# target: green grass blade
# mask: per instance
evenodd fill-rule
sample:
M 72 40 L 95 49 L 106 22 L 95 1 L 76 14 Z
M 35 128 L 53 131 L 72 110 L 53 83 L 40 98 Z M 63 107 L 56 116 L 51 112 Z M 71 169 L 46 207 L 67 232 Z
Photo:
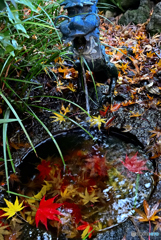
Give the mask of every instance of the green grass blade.
M 0 124 L 6 123 L 13 122 L 17 121 L 17 119 L 0 119 Z
M 8 154 L 11 164 L 13 172 L 16 173 L 15 167 L 13 161 L 10 149 L 7 135 L 6 136 L 7 150 Z
M 72 119 L 63 114 L 59 113 L 55 111 L 44 107 L 32 105 L 29 106 L 32 106 L 43 109 L 49 111 L 50 111 L 54 113 L 56 113 L 62 116 L 75 124 L 79 127 L 83 129 L 92 139 L 94 137 L 82 126 L 78 123 Z
M 8 193 L 18 196 L 30 199 L 40 201 L 39 199 L 35 199 L 35 198 L 24 195 L 14 192 L 8 190 L 7 193 Z
M 40 83 L 33 82 L 25 80 L 21 79 L 23 80 L 19 79 L 16 79 L 8 77 L 4 78 L 11 81 L 21 82 L 35 85 L 40 85 Z M 2 80 L 4 81 L 3 78 Z
M 42 6 L 39 6 L 37 3 L 37 6 L 42 7 L 41 8 L 42 10 L 48 18 L 53 26 L 56 32 L 60 42 L 62 44 L 61 38 L 58 31 L 55 26 L 54 21 L 53 23 L 52 19 L 44 9 Z
M 35 98 L 40 97 L 54 98 L 62 100 L 72 104 L 78 107 L 79 108 L 91 118 L 90 114 L 88 114 L 88 112 L 80 106 L 77 104 L 71 101 L 60 97 L 50 96 L 45 95 L 41 95 L 39 96 L 35 96 Z
M 36 151 L 32 142 L 23 124 L 21 120 L 15 110 L 11 104 L 2 92 L 0 90 L 0 94 L 1 96 L 4 100 L 12 112 L 15 116 L 17 120 L 22 128 L 28 140 L 36 155 L 37 155 Z
M 46 126 L 38 117 L 31 109 L 32 112 L 31 112 L 27 110 L 27 112 L 31 115 L 36 119 L 37 119 L 37 120 L 43 127 L 47 132 L 48 134 L 51 138 L 56 146 L 61 158 L 64 165 L 64 170 L 66 167 L 66 166 L 62 153 L 60 148 L 59 147 L 59 146 L 56 141 L 52 134 Z
M 7 158 L 6 143 L 7 142 L 6 138 L 7 140 L 7 129 L 8 125 L 7 123 L 3 123 L 3 153 L 4 157 L 5 171 L 7 185 L 7 189 L 9 192 L 9 180 L 8 173 Z M 4 119 L 8 119 L 10 114 L 10 110 L 8 109 L 7 109 L 4 116 Z

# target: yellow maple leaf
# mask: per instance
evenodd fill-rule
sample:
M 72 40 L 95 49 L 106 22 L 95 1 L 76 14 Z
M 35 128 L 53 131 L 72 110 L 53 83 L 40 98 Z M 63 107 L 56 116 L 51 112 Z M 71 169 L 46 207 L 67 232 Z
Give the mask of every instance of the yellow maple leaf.
M 65 190 L 64 191 L 63 193 L 61 190 L 61 197 L 64 199 L 72 199 L 72 197 L 73 197 L 77 194 L 76 190 L 77 192 L 77 188 L 73 188 L 73 185 L 68 185 L 70 186 L 67 186 Z
M 65 116 L 68 112 L 70 112 L 70 104 L 65 108 L 63 104 L 62 103 L 61 109 L 64 113 Z
M 147 57 L 151 58 L 156 54 L 154 53 L 150 51 L 151 52 L 147 52 L 146 56 L 147 54 Z
M 105 120 L 107 119 L 101 119 L 101 117 L 99 114 L 98 117 L 92 116 L 92 118 L 87 121 L 90 122 L 91 122 L 90 127 L 91 127 L 97 124 L 98 126 L 99 131 L 102 123 L 106 123 Z
M 98 202 L 97 198 L 98 200 L 98 197 L 94 197 L 95 195 L 95 191 L 93 191 L 90 195 L 88 192 L 86 187 L 85 194 L 86 195 L 84 195 L 80 193 L 79 194 L 81 198 L 82 196 L 83 200 L 84 205 L 85 205 L 89 202 L 96 203 L 94 202 Z
M 132 115 L 129 116 L 132 117 L 138 117 L 142 115 L 141 113 L 138 113 L 140 112 L 135 113 L 131 111 Z
M 161 67 L 161 58 L 157 64 L 158 67 Z
M 18 197 L 16 195 L 16 199 L 14 204 L 9 201 L 8 200 L 4 198 L 4 199 L 6 203 L 6 205 L 9 207 L 4 208 L 0 208 L 1 209 L 6 212 L 7 213 L 5 213 L 2 215 L 0 216 L 8 216 L 8 217 L 7 219 L 15 215 L 17 211 L 18 212 L 20 211 L 25 207 L 22 207 L 23 203 L 22 201 L 19 205 Z
M 52 113 L 57 116 L 52 116 L 49 118 L 55 118 L 55 120 L 51 122 L 55 122 L 60 121 L 60 123 L 63 121 L 65 121 L 64 115 L 60 110 L 60 114 L 58 113 Z
M 76 90 L 74 87 L 73 83 L 69 82 L 69 85 L 66 87 L 73 92 L 77 91 Z
M 48 191 L 52 188 L 52 184 L 51 184 L 44 180 L 44 181 L 46 185 L 43 185 L 43 186 L 39 192 L 35 195 L 32 197 L 35 199 L 27 199 L 26 201 L 29 203 L 34 203 L 34 202 L 42 199 L 42 198 L 46 193 Z

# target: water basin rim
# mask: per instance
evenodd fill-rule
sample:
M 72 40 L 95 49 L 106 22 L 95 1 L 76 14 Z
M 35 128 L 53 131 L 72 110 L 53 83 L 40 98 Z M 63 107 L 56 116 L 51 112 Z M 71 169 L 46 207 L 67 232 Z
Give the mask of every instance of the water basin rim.
M 101 128 L 101 131 L 103 134 L 107 134 L 108 136 L 112 135 L 126 142 L 132 143 L 133 144 L 137 146 L 140 146 L 143 150 L 144 148 L 144 146 L 138 139 L 134 134 L 127 132 L 123 132 L 123 129 L 121 129 L 114 127 L 112 127 L 107 130 L 103 128 Z M 61 137 L 66 135 L 70 133 L 79 133 L 81 132 L 87 134 L 83 130 L 78 127 L 76 127 L 68 130 L 64 130 L 56 132 L 53 136 L 55 138 Z M 54 141 L 50 138 L 46 138 L 35 146 L 35 149 L 41 146 L 47 142 L 52 142 Z M 33 150 L 31 147 L 25 154 L 22 158 L 21 161 L 23 161 L 27 156 L 30 152 L 33 152 Z M 89 128 L 91 129 L 86 128 L 90 133 L 95 130 L 97 129 L 95 128 Z

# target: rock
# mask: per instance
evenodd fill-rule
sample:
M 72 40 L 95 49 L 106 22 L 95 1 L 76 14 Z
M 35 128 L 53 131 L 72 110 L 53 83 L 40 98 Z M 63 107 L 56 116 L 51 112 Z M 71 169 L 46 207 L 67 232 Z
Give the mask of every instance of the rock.
M 125 10 L 130 9 L 135 9 L 139 7 L 140 1 L 141 0 L 134 0 L 136 1 L 130 0 L 122 0 L 117 2 L 121 2 L 117 4 L 119 5 L 113 4 L 111 0 L 99 0 L 98 3 L 99 4 L 100 2 L 100 7 L 102 3 L 113 5 L 121 9 L 122 7 L 124 11 Z M 108 6 L 107 9 L 109 9 Z M 105 5 L 104 6 L 105 8 Z
M 114 17 L 115 14 L 113 14 L 115 13 L 109 10 L 108 9 L 105 13 L 105 17 L 108 19 L 112 17 Z
M 147 31 L 152 35 L 153 35 L 157 33 L 161 33 L 161 2 L 159 2 L 154 8 L 152 16 L 149 23 L 148 23 L 147 27 Z
M 150 13 L 150 12 L 152 5 L 150 1 L 151 0 L 141 0 L 140 3 L 140 5 L 138 9 L 134 10 L 127 10 L 124 15 L 120 18 L 119 23 L 119 24 L 124 25 L 128 25 L 130 23 L 139 24 L 137 23 L 142 23 L 146 22 L 149 17 Z
M 136 1 L 132 0 L 121 0 L 120 3 L 121 7 L 125 10 L 131 9 L 135 9 L 139 7 L 140 1 L 141 0 L 134 0 Z

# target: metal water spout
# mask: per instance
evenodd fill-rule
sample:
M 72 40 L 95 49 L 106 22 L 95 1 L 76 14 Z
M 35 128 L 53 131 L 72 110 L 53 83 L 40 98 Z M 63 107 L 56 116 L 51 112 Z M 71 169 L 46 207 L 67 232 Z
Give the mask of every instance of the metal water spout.
M 109 90 L 109 97 L 113 98 L 114 89 L 118 78 L 118 73 L 117 69 L 113 63 L 110 63 L 110 58 L 105 52 L 105 47 L 100 43 L 99 36 L 99 29 L 100 19 L 97 13 L 98 11 L 97 7 L 96 7 L 98 0 L 66 0 L 60 4 L 64 6 L 64 9 L 67 9 L 68 16 L 64 15 L 58 16 L 55 20 L 55 24 L 57 24 L 58 19 L 63 18 L 65 19 L 58 27 L 62 33 L 62 38 L 65 43 L 72 42 L 72 49 L 76 62 L 77 68 L 82 76 L 83 75 L 80 62 L 80 57 L 84 58 L 86 63 L 94 74 L 95 80 L 98 82 L 106 83 L 109 78 L 111 79 Z M 82 82 L 79 83 L 79 87 Z

